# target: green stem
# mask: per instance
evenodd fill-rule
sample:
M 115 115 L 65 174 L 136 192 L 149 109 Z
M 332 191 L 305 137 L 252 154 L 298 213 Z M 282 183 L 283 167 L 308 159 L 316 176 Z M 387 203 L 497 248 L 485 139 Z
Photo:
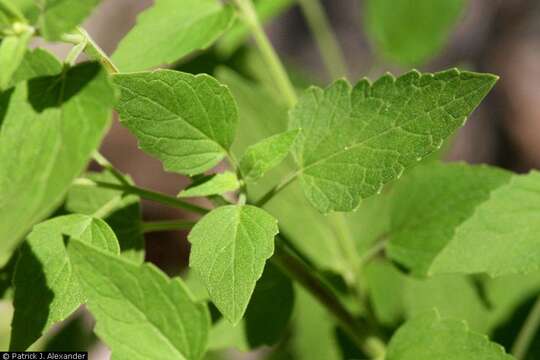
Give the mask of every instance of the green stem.
M 121 202 L 122 198 L 121 196 L 116 196 L 110 200 L 98 209 L 92 214 L 93 217 L 98 218 L 105 218 L 113 212 Z
M 387 244 L 388 240 L 389 234 L 385 233 L 378 238 L 373 246 L 367 250 L 361 258 L 360 261 L 360 266 L 364 266 L 365 265 L 375 258 L 378 254 L 384 250 Z
M 271 189 L 265 194 L 257 201 L 256 201 L 254 205 L 260 207 L 262 207 L 276 195 L 281 191 L 284 189 L 296 179 L 298 173 L 294 173 L 284 178 L 284 180 L 273 188 Z
M 522 327 L 517 336 L 512 348 L 511 352 L 517 360 L 521 360 L 525 359 L 525 357 L 534 337 L 537 333 L 540 325 L 540 296 L 539 296 L 528 315 Z
M 114 65 L 110 58 L 106 54 L 91 37 L 81 26 L 76 29 L 85 37 L 87 41 L 87 45 L 85 49 L 85 53 L 92 59 L 100 62 L 104 67 L 110 74 L 115 74 L 119 72 L 118 68 Z
M 279 238 L 280 241 L 296 256 L 301 260 L 309 267 L 315 271 L 317 271 L 316 266 L 313 262 L 303 251 L 298 248 L 290 238 L 290 237 L 286 235 L 283 229 L 280 229 Z
M 314 37 L 326 68 L 332 79 L 336 79 L 347 75 L 348 72 L 343 53 L 340 47 L 336 36 L 330 24 L 323 8 L 318 0 L 298 0 L 299 4 L 306 19 L 308 25 Z
M 182 220 L 166 220 L 164 221 L 143 222 L 141 225 L 142 232 L 145 233 L 161 231 L 186 230 L 191 229 L 196 223 L 192 221 Z
M 76 33 L 64 34 L 61 38 L 62 41 L 76 45 L 78 45 L 84 42 L 85 44 L 84 51 L 92 60 L 99 61 L 110 74 L 115 74 L 119 72 L 118 68 L 114 65 L 110 58 L 107 55 L 92 38 L 87 32 L 86 30 L 79 26 Z
M 366 324 L 362 323 L 355 318 L 342 303 L 332 289 L 321 276 L 301 260 L 292 254 L 288 248 L 281 242 L 277 240 L 276 249 L 272 261 L 316 298 L 334 317 L 339 325 L 355 344 L 361 350 L 372 358 L 379 358 L 384 350 L 384 346 L 380 340 L 372 336 Z
M 65 63 L 71 65 L 69 66 L 73 66 L 80 55 L 84 50 L 86 46 L 86 42 L 82 41 L 81 43 L 74 45 L 68 54 L 65 60 Z
M 264 31 L 259 20 L 251 0 L 234 0 L 246 24 L 251 30 L 255 41 L 260 51 L 262 56 L 268 67 L 268 71 L 272 74 L 276 85 L 286 101 L 290 109 L 297 103 L 297 97 L 293 86 L 288 76 L 282 63 Z
M 78 33 L 66 33 L 61 36 L 60 40 L 63 42 L 68 43 L 73 45 L 77 45 L 82 43 L 85 41 L 85 37 L 82 35 Z
M 76 180 L 73 184 L 84 186 L 93 186 L 121 191 L 125 193 L 137 195 L 144 199 L 150 200 L 174 207 L 181 208 L 195 213 L 204 214 L 208 213 L 211 210 L 184 201 L 180 199 L 161 193 L 141 188 L 128 184 L 123 184 L 111 183 L 100 181 L 93 181 L 89 179 L 82 178 Z
M 112 164 L 112 163 L 101 154 L 97 151 L 93 153 L 93 159 L 103 168 L 110 173 L 122 184 L 127 185 L 131 185 L 126 176 L 116 169 Z

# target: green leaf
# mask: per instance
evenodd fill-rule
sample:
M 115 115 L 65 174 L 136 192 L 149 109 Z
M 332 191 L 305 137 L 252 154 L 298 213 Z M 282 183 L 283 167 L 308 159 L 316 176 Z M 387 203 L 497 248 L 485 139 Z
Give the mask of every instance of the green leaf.
M 232 54 L 249 37 L 250 31 L 248 27 L 242 19 L 237 19 L 232 27 L 231 27 L 217 44 L 219 51 L 226 55 Z M 280 15 L 295 4 L 294 0 L 254 0 L 254 4 L 258 19 L 263 23 L 265 23 Z
M 51 76 L 59 74 L 61 72 L 62 66 L 56 57 L 45 49 L 35 48 L 35 49 L 26 51 L 24 58 L 22 60 L 20 65 L 15 72 L 11 80 L 12 85 L 38 77 L 43 76 Z
M 404 324 L 394 335 L 391 339 L 385 359 L 392 360 L 513 360 L 512 356 L 506 354 L 501 346 L 488 340 L 486 336 L 470 331 L 465 322 L 441 318 L 437 311 L 434 310 L 420 315 Z
M 40 7 L 37 5 L 35 0 L 6 0 L 11 2 L 12 4 L 16 6 L 18 11 L 22 14 L 24 18 L 26 18 L 29 22 L 34 23 L 37 21 L 40 14 Z
M 67 250 L 82 288 L 88 300 L 87 304 L 88 308 L 97 321 L 95 332 L 112 350 L 114 359 L 201 359 L 206 349 L 210 320 L 206 304 L 195 302 L 180 278 L 170 279 L 153 265 L 149 264 L 137 265 L 122 258 L 113 256 L 73 238 L 69 243 Z
M 39 29 L 42 36 L 46 39 L 52 41 L 59 40 L 64 33 L 74 30 L 80 24 L 90 15 L 92 11 L 102 0 L 81 0 L 77 1 L 67 0 L 43 0 L 38 3 L 36 1 L 32 7 L 26 5 L 26 14 L 31 13 L 37 22 L 36 25 Z
M 235 173 L 227 171 L 226 172 L 214 174 L 197 181 L 196 181 L 186 189 L 181 191 L 178 195 L 180 197 L 203 197 L 213 195 L 218 195 L 237 190 L 240 186 L 240 184 Z
M 302 288 L 298 287 L 296 292 L 297 296 L 296 299 L 295 314 L 293 315 L 294 323 L 294 335 L 291 340 L 292 349 L 294 357 L 293 358 L 299 360 L 339 360 L 343 359 L 338 346 L 335 332 L 336 326 L 331 316 L 321 304 Z
M 190 259 L 190 266 L 197 272 L 207 288 L 211 299 L 224 316 L 233 324 L 238 323 L 245 311 L 257 281 L 262 275 L 266 260 L 274 253 L 274 237 L 278 232 L 277 221 L 270 215 L 263 210 L 253 206 L 230 205 L 220 207 L 205 215 L 194 227 L 187 238 L 192 244 Z
M 143 12 L 138 18 L 137 23 L 127 36 L 122 40 L 112 58 L 113 62 L 124 72 L 139 71 L 165 64 L 170 64 L 196 50 L 207 48 L 230 26 L 234 18 L 234 11 L 231 5 L 223 5 L 219 0 L 157 0 L 153 6 Z
M 166 170 L 191 175 L 201 173 L 215 166 L 226 156 L 233 141 L 238 115 L 236 104 L 228 89 L 213 78 L 204 74 L 195 76 L 190 74 L 168 70 L 159 70 L 154 72 L 116 75 L 114 79 L 115 83 L 121 90 L 121 97 L 117 107 L 122 123 L 130 129 L 139 140 L 139 146 L 145 151 L 161 160 Z
M 6 89 L 10 84 L 13 75 L 23 60 L 27 47 L 34 33 L 28 29 L 20 34 L 7 36 L 3 38 L 0 44 L 0 69 L 3 69 L 0 72 L 0 91 Z
M 534 272 L 539 269 L 540 257 L 540 172 L 533 171 L 527 175 L 516 175 L 506 184 L 493 191 L 489 199 L 477 207 L 473 215 L 456 229 L 453 239 L 439 254 L 434 260 L 430 270 L 430 274 L 449 273 L 486 273 L 493 277 L 518 273 L 524 274 Z
M 36 340 L 56 323 L 63 320 L 85 302 L 86 298 L 81 290 L 79 282 L 72 272 L 72 264 L 65 249 L 63 236 L 73 237 L 114 254 L 119 254 L 119 248 L 117 239 L 108 225 L 101 220 L 84 215 L 67 215 L 49 220 L 35 226 L 22 248 L 20 257 L 16 267 L 14 278 L 15 294 L 14 300 L 15 310 L 12 325 L 11 350 L 24 351 Z
M 195 300 L 200 302 L 209 300 L 209 296 L 205 286 L 201 280 L 196 272 L 190 270 L 181 278 L 190 291 L 193 296 Z
M 10 28 L 11 25 L 9 17 L 4 13 L 1 10 L 0 12 L 0 32 L 2 32 Z
M 446 164 L 434 163 L 415 168 L 403 179 L 394 186 L 391 193 L 390 227 L 387 234 L 389 241 L 387 245 L 387 253 L 391 258 L 407 268 L 414 274 L 419 276 L 426 275 L 436 257 L 451 241 L 457 228 L 474 213 L 475 209 L 488 199 L 493 191 L 508 182 L 512 176 L 510 172 L 486 166 L 473 166 L 462 164 Z M 456 257 L 456 261 L 460 262 L 464 260 Z
M 285 159 L 298 135 L 299 130 L 293 130 L 274 135 L 259 142 L 247 148 L 240 161 L 240 169 L 246 181 L 252 181 L 261 178 L 267 172 L 281 163 Z
M 293 149 L 300 173 L 300 180 L 306 196 L 317 209 L 324 213 L 332 211 L 351 211 L 358 207 L 360 199 L 368 197 L 380 191 L 383 185 L 397 178 L 409 167 L 439 148 L 447 137 L 459 128 L 496 82 L 497 78 L 492 75 L 459 71 L 455 69 L 434 74 L 423 74 L 413 71 L 396 79 L 389 75 L 384 76 L 371 85 L 366 79 L 361 81 L 353 88 L 344 80 L 339 80 L 325 90 L 315 87 L 309 89 L 291 112 L 289 129 L 302 129 Z
M 20 8 L 16 6 L 17 2 L 13 2 L 10 0 L 0 0 L 0 15 L 4 21 L 0 23 L 0 25 L 12 25 L 10 24 L 18 21 L 22 22 L 26 19 Z
M 289 277 L 285 275 L 276 267 L 269 262 L 265 268 L 261 279 L 258 281 L 245 314 L 245 328 L 247 341 L 252 349 L 264 345 L 273 346 L 285 335 L 286 328 L 289 323 L 293 309 L 294 303 L 294 291 L 292 281 Z
M 240 351 L 248 351 L 266 345 L 271 346 L 276 344 L 285 334 L 290 321 L 293 309 L 295 296 L 292 280 L 281 272 L 271 263 L 267 263 L 262 276 L 257 283 L 243 319 L 237 325 L 233 325 L 224 318 L 215 323 L 210 333 L 209 350 L 220 350 L 233 348 Z
M 364 276 L 369 292 L 369 298 L 372 308 L 377 319 L 382 325 L 389 326 L 394 326 L 398 324 L 404 315 L 404 310 L 403 297 L 404 299 L 405 276 L 400 272 L 390 263 L 386 261 L 375 260 L 365 265 L 363 270 Z M 387 295 L 392 293 L 392 297 Z
M 418 279 L 410 277 L 406 278 L 403 301 L 406 317 L 410 319 L 426 311 L 436 308 L 443 317 L 448 318 L 462 319 L 468 323 L 472 330 L 484 333 L 489 330 L 490 309 L 488 308 L 470 279 L 465 276 L 455 275 L 442 275 L 426 279 Z
M 407 0 L 367 0 L 365 4 L 365 29 L 380 54 L 388 60 L 409 66 L 421 64 L 439 52 L 447 41 L 453 27 L 463 10 L 465 1 L 461 0 L 417 0 L 413 1 Z
M 135 195 L 124 195 L 121 191 L 96 187 L 73 185 L 68 192 L 65 205 L 66 210 L 71 212 L 98 216 L 102 217 L 113 230 L 118 238 L 122 255 L 135 262 L 142 263 L 144 259 L 144 252 L 145 242 L 141 227 L 142 212 L 140 198 Z M 105 171 L 101 173 L 89 172 L 85 177 L 95 181 L 101 181 L 111 183 L 119 183 L 118 179 L 114 177 L 111 173 Z
M 0 136 L 0 266 L 5 262 L 29 228 L 47 215 L 59 204 L 73 179 L 83 171 L 91 155 L 99 144 L 110 123 L 111 111 L 115 98 L 115 93 L 104 70 L 96 63 L 83 63 L 54 76 L 41 76 L 19 84 L 13 89 L 0 94 L 1 107 L 0 118 L 2 125 Z
M 365 268 L 365 278 L 368 285 L 371 304 L 379 321 L 388 326 L 393 326 L 397 324 L 403 319 L 410 319 L 426 311 L 437 308 L 441 316 L 466 320 L 473 330 L 483 333 L 491 329 L 490 325 L 491 313 L 480 296 L 478 291 L 468 277 L 460 275 L 451 275 L 437 276 L 426 279 L 419 279 L 403 274 L 387 261 L 377 260 L 368 264 Z

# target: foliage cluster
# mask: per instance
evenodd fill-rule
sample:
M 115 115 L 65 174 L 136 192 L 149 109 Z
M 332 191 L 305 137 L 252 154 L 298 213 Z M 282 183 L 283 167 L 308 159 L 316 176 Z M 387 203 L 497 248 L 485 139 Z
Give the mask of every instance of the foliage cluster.
M 439 162 L 443 147 L 496 84 L 495 75 L 452 69 L 434 73 L 409 71 L 397 77 L 387 74 L 372 82 L 366 79 L 353 83 L 346 80 L 347 67 L 321 4 L 316 0 L 233 0 L 158 0 L 138 17 L 138 21 L 109 59 L 80 25 L 100 0 L 0 0 L 0 296 L 14 305 L 9 350 L 21 350 L 43 346 L 38 340 L 84 305 L 96 320 L 95 333 L 111 350 L 114 359 L 220 359 L 222 349 L 235 348 L 244 351 L 269 345 L 268 358 L 281 359 L 493 360 L 534 358 L 529 348 L 540 320 L 540 301 L 525 319 L 515 317 L 540 292 L 540 173 L 518 175 L 496 167 Z M 441 50 L 466 4 L 464 0 L 364 0 L 364 26 L 379 60 L 405 67 L 421 65 Z M 296 4 L 303 10 L 333 82 L 325 87 L 294 84 L 260 25 Z M 97 150 L 111 123 L 113 109 L 138 141 L 141 150 L 162 161 L 164 170 L 189 176 L 193 183 L 173 197 L 136 186 L 128 176 L 118 171 Z M 172 278 L 144 260 L 144 232 L 186 228 L 191 246 L 188 274 Z M 184 220 L 145 222 L 141 219 L 141 198 L 201 215 L 197 222 Z M 63 63 L 45 49 L 28 49 L 33 37 L 74 45 Z M 212 59 L 212 70 L 185 72 L 198 66 L 205 56 Z M 85 172 L 92 159 L 104 169 L 100 172 Z M 224 161 L 227 170 L 216 174 L 215 167 Z M 512 349 L 510 355 L 487 335 Z M 520 330 L 506 333 L 517 320 Z M 91 61 L 77 62 L 83 52 Z M 251 35 L 254 47 L 245 42 Z

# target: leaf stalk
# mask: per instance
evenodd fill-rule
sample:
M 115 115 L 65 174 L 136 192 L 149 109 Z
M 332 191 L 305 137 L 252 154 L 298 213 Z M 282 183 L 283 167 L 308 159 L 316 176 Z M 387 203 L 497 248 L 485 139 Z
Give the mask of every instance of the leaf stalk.
M 127 185 L 131 185 L 126 176 L 116 169 L 109 160 L 102 155 L 102 154 L 97 151 L 95 151 L 93 157 L 94 161 L 103 168 L 110 173 L 121 183 Z
M 280 59 L 263 29 L 251 0 L 234 0 L 234 1 L 245 23 L 251 30 L 256 44 L 273 77 L 277 87 L 282 94 L 289 108 L 291 108 L 297 103 L 297 96 L 295 90 L 283 65 Z
M 332 80 L 343 77 L 348 75 L 347 67 L 343 53 L 339 45 L 335 32 L 333 31 L 325 12 L 319 0 L 297 0 L 306 20 L 308 26 L 313 35 L 328 73 Z
M 68 65 L 73 66 L 78 58 L 84 50 L 86 48 L 87 44 L 85 40 L 83 38 L 83 41 L 73 46 L 67 56 L 64 62 Z
M 110 58 L 107 55 L 92 38 L 84 28 L 78 26 L 76 32 L 62 35 L 61 40 L 65 42 L 73 44 L 76 46 L 84 44 L 84 51 L 88 57 L 92 59 L 101 63 L 109 74 L 115 74 L 119 72 L 118 68 L 114 64 Z
M 145 222 L 141 223 L 141 229 L 143 233 L 146 233 L 162 231 L 187 230 L 192 228 L 196 223 L 192 221 L 182 220 L 165 220 L 163 221 L 157 221 Z
M 380 358 L 384 353 L 385 347 L 382 341 L 374 336 L 372 334 L 367 323 L 359 321 L 352 315 L 335 294 L 333 290 L 321 276 L 300 259 L 291 253 L 278 236 L 278 241 L 276 241 L 276 249 L 274 255 L 271 259 L 274 263 L 315 297 L 333 316 L 343 330 L 355 344 L 360 349 L 367 355 L 374 359 Z
M 179 208 L 200 214 L 205 214 L 209 212 L 209 209 L 195 205 L 165 194 L 127 184 L 121 184 L 98 181 L 93 181 L 89 179 L 81 178 L 83 179 L 77 179 L 74 183 L 75 185 L 88 186 L 92 186 L 116 190 L 124 192 L 124 193 L 137 195 L 144 199 L 157 202 L 174 207 Z
M 283 181 L 271 189 L 265 194 L 257 201 L 256 201 L 254 205 L 260 207 L 262 207 L 267 203 L 276 195 L 283 190 L 294 181 L 297 177 L 297 173 L 293 173 L 285 178 L 284 179 Z

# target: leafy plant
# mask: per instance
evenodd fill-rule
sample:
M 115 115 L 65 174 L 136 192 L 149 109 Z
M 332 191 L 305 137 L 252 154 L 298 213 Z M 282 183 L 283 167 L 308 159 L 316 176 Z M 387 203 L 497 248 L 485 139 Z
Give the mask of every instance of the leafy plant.
M 84 303 L 97 322 L 94 331 L 118 359 L 202 359 L 229 347 L 244 351 L 267 345 L 272 358 L 319 359 L 360 358 L 397 360 L 470 359 L 525 359 L 540 319 L 538 300 L 518 333 L 504 344 L 513 343 L 512 355 L 487 337 L 510 320 L 517 308 L 540 292 L 538 269 L 540 261 L 540 176 L 536 171 L 522 176 L 494 167 L 443 163 L 438 160 L 439 149 L 462 125 L 498 81 L 495 75 L 452 69 L 434 73 L 409 72 L 349 83 L 346 65 L 323 8 L 316 0 L 298 0 L 333 80 L 329 86 L 297 90 L 260 24 L 293 5 L 293 0 L 236 0 L 224 3 L 217 0 L 158 0 L 138 17 L 138 22 L 109 59 L 84 29 L 77 27 L 100 1 L 0 0 L 0 295 L 15 305 L 9 349 L 24 351 Z M 439 51 L 464 5 L 464 1 L 389 1 L 367 0 L 365 26 L 381 58 L 407 65 L 421 63 Z M 189 176 L 193 183 L 174 197 L 139 187 L 96 151 L 111 122 L 113 108 L 144 151 L 160 160 L 165 170 Z M 144 232 L 188 228 L 191 247 L 188 273 L 184 278 L 167 276 L 155 266 L 144 262 Z M 222 64 L 240 45 L 247 49 L 246 63 L 263 63 L 264 69 L 248 64 L 250 79 L 222 66 L 213 75 L 152 68 L 174 64 L 192 53 L 212 47 Z M 146 222 L 141 219 L 141 198 L 201 215 L 197 221 L 177 220 Z M 74 45 L 63 63 L 44 49 L 27 50 L 33 36 Z M 101 172 L 84 172 L 91 158 L 103 168 Z M 242 43 L 251 34 L 259 53 Z M 74 64 L 83 51 L 91 61 Z M 206 198 L 206 208 L 190 198 Z M 223 162 L 226 170 L 216 173 L 213 169 Z

